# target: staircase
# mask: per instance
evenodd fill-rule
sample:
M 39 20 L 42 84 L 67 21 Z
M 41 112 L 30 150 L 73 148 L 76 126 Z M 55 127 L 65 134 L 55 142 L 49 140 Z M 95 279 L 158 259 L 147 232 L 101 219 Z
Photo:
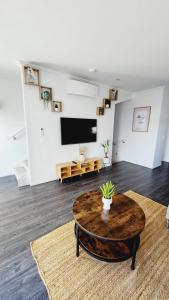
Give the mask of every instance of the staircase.
M 14 174 L 16 177 L 18 183 L 18 187 L 23 187 L 29 185 L 30 185 L 29 173 L 28 162 L 27 160 L 24 160 L 20 162 L 14 167 Z

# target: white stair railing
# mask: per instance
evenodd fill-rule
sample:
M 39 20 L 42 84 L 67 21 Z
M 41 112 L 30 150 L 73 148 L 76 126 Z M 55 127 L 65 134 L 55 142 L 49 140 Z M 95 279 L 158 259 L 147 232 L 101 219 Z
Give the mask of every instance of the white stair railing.
M 7 139 L 10 140 L 16 140 L 18 136 L 22 134 L 23 133 L 25 133 L 25 128 L 23 128 L 19 130 L 14 134 Z

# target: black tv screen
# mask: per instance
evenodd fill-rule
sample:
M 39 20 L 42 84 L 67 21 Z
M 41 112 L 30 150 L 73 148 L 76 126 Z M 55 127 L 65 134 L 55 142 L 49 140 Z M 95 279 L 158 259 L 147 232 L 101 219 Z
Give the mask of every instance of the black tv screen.
M 95 119 L 89 119 L 71 118 L 61 118 L 61 145 L 87 143 L 92 142 L 96 142 L 97 138 L 97 120 Z

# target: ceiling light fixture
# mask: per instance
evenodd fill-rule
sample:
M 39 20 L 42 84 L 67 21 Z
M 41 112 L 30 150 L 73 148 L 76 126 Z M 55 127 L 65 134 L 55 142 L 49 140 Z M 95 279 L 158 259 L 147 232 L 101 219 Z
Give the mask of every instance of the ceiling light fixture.
M 96 72 L 96 68 L 89 68 L 89 72 L 91 73 L 95 73 Z

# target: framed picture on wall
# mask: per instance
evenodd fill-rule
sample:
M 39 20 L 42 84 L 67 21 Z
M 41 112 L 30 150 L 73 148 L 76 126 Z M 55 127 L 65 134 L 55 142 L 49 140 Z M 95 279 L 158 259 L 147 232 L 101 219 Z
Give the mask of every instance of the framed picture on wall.
M 118 98 L 118 90 L 114 89 L 110 89 L 109 92 L 109 99 L 113 101 L 116 101 Z
M 47 102 L 52 101 L 52 88 L 48 87 L 40 86 L 40 99 Z
M 24 80 L 25 84 L 33 85 L 35 86 L 39 86 L 40 82 L 39 74 L 39 70 L 35 68 L 33 68 L 30 66 L 24 66 Z
M 111 100 L 109 99 L 104 98 L 103 101 L 103 107 L 106 108 L 111 108 Z
M 97 107 L 96 111 L 96 115 L 101 116 L 105 115 L 104 114 L 104 108 L 102 107 Z
M 62 112 L 62 102 L 60 101 L 51 101 L 51 111 L 54 112 Z
M 150 117 L 151 110 L 151 106 L 146 106 L 148 107 L 140 107 L 134 108 L 133 117 L 132 131 L 135 132 L 148 132 Z

